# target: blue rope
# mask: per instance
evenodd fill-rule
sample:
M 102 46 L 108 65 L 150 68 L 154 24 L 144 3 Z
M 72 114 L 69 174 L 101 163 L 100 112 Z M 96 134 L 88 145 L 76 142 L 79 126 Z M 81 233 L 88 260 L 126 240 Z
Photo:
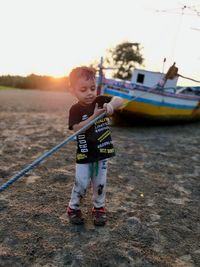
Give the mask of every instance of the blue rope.
M 46 152 L 41 156 L 35 160 L 30 164 L 27 166 L 1 186 L 0 187 L 0 192 L 4 191 L 7 188 L 17 180 L 38 165 L 45 159 L 52 155 L 52 154 L 58 150 L 66 144 L 72 140 L 79 134 L 86 130 L 86 129 L 92 125 L 98 120 L 102 118 L 106 113 L 104 112 L 91 121 L 86 125 L 76 132 L 67 138 L 62 142 L 54 147 L 50 150 Z

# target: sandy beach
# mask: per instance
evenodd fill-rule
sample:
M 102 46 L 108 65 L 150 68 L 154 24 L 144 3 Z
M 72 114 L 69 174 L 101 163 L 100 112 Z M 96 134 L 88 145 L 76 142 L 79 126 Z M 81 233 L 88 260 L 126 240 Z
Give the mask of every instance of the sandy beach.
M 92 202 L 90 187 L 82 204 L 86 222 L 84 226 L 74 226 L 69 223 L 65 209 L 70 197 L 74 176 L 74 167 L 76 142 L 72 141 L 0 194 L 0 267 L 62 267 L 66 266 L 77 267 L 111 267 L 118 266 L 127 267 L 131 266 L 142 267 L 200 267 L 200 151 L 200 122 L 187 124 L 173 125 L 123 126 L 117 125 L 111 126 L 112 136 L 116 151 L 116 156 L 109 160 L 107 194 L 108 224 L 104 227 L 95 227 L 92 222 L 91 215 Z M 37 90 L 0 90 L 0 185 L 4 183 L 15 174 L 34 160 L 72 134 L 67 127 L 68 110 L 75 100 L 70 94 L 63 92 L 45 92 Z

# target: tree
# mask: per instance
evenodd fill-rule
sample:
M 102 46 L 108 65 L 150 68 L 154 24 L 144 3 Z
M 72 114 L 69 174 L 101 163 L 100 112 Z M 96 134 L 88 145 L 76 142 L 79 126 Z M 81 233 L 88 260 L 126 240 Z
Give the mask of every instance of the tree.
M 144 60 L 142 56 L 141 51 L 140 44 L 138 43 L 122 42 L 124 43 L 119 44 L 115 47 L 108 50 L 108 55 L 105 59 L 105 60 L 109 66 L 114 68 L 113 77 L 125 80 L 129 80 L 131 78 L 132 72 L 136 65 L 137 64 L 141 65 L 142 64 Z

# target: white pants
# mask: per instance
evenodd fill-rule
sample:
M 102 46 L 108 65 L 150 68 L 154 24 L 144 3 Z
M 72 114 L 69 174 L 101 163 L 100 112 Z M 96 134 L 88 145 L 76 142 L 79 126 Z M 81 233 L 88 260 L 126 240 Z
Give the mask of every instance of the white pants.
M 92 198 L 94 207 L 98 208 L 106 206 L 105 205 L 106 181 L 107 179 L 107 162 L 108 164 L 107 158 L 103 160 L 92 163 L 82 164 L 76 164 L 75 182 L 72 190 L 71 197 L 69 204 L 69 207 L 73 209 L 79 209 L 80 207 L 80 202 L 81 198 L 83 198 L 90 183 L 90 181 L 92 186 L 93 192 L 93 196 Z

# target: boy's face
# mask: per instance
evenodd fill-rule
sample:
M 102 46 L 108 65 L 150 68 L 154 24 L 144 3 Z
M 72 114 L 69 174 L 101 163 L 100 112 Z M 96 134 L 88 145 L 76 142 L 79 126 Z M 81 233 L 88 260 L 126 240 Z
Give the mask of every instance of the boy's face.
M 96 83 L 95 79 L 87 79 L 83 77 L 84 78 L 79 78 L 76 82 L 76 83 L 73 87 L 74 94 L 82 105 L 88 105 L 90 104 L 95 100 L 96 96 Z

